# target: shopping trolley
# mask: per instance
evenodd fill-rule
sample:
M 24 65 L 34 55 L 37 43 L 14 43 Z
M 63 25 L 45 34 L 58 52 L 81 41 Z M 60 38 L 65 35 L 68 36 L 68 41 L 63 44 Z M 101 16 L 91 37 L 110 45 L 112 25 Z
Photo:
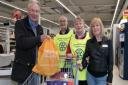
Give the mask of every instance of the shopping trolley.
M 32 72 L 23 83 L 22 85 L 33 85 L 33 81 L 35 81 L 35 79 L 33 75 L 39 75 L 37 74 L 33 72 Z M 39 77 L 40 78 L 36 78 L 38 79 L 36 83 L 39 85 L 41 85 L 41 78 Z
M 61 70 L 61 71 L 52 76 L 47 78 L 46 81 L 46 85 L 79 85 L 76 83 L 77 79 L 76 76 L 77 78 L 77 76 L 73 74 L 73 68 L 76 69 L 76 59 L 74 58 L 61 57 L 59 58 L 65 62 L 63 69 L 62 67 Z
M 46 77 L 46 81 L 44 81 L 43 80 L 42 85 L 78 85 L 78 79 L 77 81 L 78 72 L 77 74 L 78 68 L 76 64 L 76 59 L 74 58 L 61 57 L 60 59 L 64 61 L 65 63 L 63 68 L 62 68 L 60 72 L 56 73 L 56 74 L 49 77 Z M 34 80 L 33 75 L 36 73 L 32 72 L 24 82 L 22 85 L 31 85 L 31 84 Z M 76 69 L 76 73 L 74 76 L 73 72 L 73 68 Z M 41 78 L 39 81 L 39 85 L 41 84 L 40 81 L 41 83 Z

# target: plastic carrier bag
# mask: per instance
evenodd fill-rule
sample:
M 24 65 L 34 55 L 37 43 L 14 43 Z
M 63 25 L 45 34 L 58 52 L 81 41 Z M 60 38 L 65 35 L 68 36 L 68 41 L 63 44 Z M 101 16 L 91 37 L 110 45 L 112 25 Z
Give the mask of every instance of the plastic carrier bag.
M 60 71 L 59 66 L 59 53 L 55 45 L 54 40 L 50 38 L 51 39 L 48 39 L 44 40 L 44 41 L 40 47 L 38 53 L 38 57 L 37 64 L 34 66 L 33 71 L 33 72 L 46 76 L 50 76 L 54 74 L 55 74 L 55 73 Z

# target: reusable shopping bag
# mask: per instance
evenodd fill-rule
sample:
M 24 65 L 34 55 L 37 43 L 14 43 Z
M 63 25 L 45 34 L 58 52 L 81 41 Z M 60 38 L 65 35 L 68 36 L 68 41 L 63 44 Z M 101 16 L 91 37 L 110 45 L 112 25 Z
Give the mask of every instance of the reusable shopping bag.
M 50 38 L 51 39 L 48 39 L 44 40 L 44 41 L 40 47 L 39 46 L 38 57 L 37 64 L 34 66 L 33 71 L 34 72 L 45 76 L 49 76 L 53 75 L 58 72 L 60 71 L 59 66 L 59 53 L 55 45 L 54 40 Z

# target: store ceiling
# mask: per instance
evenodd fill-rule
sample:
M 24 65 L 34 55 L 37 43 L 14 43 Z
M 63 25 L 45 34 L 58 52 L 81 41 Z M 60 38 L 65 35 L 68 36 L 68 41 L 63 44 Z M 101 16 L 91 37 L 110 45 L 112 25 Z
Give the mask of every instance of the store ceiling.
M 114 13 L 116 7 L 117 1 L 118 0 L 60 0 L 63 4 L 67 6 L 74 14 L 79 15 L 84 19 L 87 25 L 89 25 L 90 22 L 93 17 L 98 16 L 102 19 L 105 26 L 106 27 L 110 27 Z M 69 21 L 69 25 L 72 26 L 73 26 L 73 24 L 74 16 L 73 16 L 65 9 L 58 3 L 57 4 L 56 0 L 40 0 L 41 2 L 41 17 L 43 17 L 47 19 L 51 20 L 55 22 L 58 22 L 58 19 L 60 15 L 64 15 L 68 17 Z M 25 10 L 26 10 L 26 7 L 29 0 L 0 0 L 1 1 L 5 2 L 12 5 L 16 6 Z M 4 4 L 0 3 L 0 16 L 9 17 L 11 16 L 11 12 L 15 9 Z M 115 19 L 115 20 L 117 19 L 122 8 L 124 3 L 127 0 L 121 0 L 117 12 Z M 57 26 L 57 25 L 51 23 L 46 21 L 42 21 L 42 25 L 46 27 L 53 28 Z M 4 23 L 2 22 L 7 22 L 8 20 L 1 18 L 0 19 L 0 24 Z

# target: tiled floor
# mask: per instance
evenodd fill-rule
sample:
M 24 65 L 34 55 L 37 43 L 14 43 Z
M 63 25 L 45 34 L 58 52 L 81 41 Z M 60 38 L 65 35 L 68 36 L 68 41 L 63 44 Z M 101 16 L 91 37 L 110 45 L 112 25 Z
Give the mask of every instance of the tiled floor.
M 113 76 L 114 74 L 113 79 L 113 84 L 111 85 L 128 85 L 128 80 L 124 80 L 119 77 L 119 72 L 116 66 L 114 66 Z

